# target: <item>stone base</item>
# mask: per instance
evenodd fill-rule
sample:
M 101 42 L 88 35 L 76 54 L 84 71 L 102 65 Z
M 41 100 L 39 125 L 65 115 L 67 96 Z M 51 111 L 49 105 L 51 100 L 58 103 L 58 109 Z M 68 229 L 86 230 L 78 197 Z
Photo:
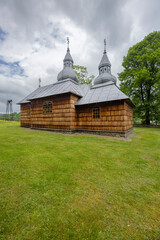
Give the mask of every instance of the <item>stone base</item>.
M 119 137 L 119 138 L 121 137 L 125 138 L 129 136 L 129 135 L 133 133 L 133 128 L 130 129 L 126 131 L 111 131 L 95 130 L 88 130 L 84 129 L 86 130 L 81 129 L 77 129 L 76 132 L 80 133 L 84 133 L 98 135 L 104 136 Z
M 31 129 L 35 130 L 50 131 L 59 133 L 70 134 L 80 133 L 87 134 L 91 134 L 95 135 L 106 136 L 122 138 L 126 138 L 131 134 L 133 133 L 133 128 L 130 129 L 125 131 L 111 131 L 95 130 L 78 129 L 66 130 L 68 129 L 59 129 L 43 128 L 37 128 L 31 127 Z M 28 129 L 28 126 L 24 126 L 27 127 Z
M 22 125 L 19 127 L 27 128 L 31 128 L 30 125 Z

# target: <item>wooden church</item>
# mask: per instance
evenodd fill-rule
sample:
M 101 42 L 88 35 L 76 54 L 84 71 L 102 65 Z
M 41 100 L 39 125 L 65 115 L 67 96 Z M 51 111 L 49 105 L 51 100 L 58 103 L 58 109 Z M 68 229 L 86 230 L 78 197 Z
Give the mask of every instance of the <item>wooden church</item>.
M 116 78 L 111 73 L 111 65 L 106 52 L 106 42 L 104 45 L 104 52 L 102 58 L 98 67 L 99 71 L 99 75 L 95 79 L 92 87 L 86 84 L 79 84 L 77 76 L 73 69 L 73 60 L 70 53 L 69 44 L 68 42 L 67 52 L 63 62 L 64 65 L 62 71 L 58 74 L 56 83 L 40 87 L 19 102 L 21 109 L 21 119 L 20 121 L 21 127 L 28 127 L 34 129 L 41 129 L 74 133 L 75 132 L 82 132 L 121 137 L 126 137 L 133 129 L 133 109 L 134 105 L 130 99 L 120 90 L 116 84 Z

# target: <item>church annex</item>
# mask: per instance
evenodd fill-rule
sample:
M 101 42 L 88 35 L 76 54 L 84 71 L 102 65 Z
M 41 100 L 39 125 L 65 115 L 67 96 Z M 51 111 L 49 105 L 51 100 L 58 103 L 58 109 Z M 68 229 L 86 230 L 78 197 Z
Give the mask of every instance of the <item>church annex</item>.
M 70 53 L 69 46 L 68 46 L 66 55 L 63 61 L 63 70 L 58 74 L 56 83 L 41 87 L 40 87 L 19 102 L 21 109 L 21 119 L 20 121 L 21 127 L 29 127 L 35 129 L 42 129 L 66 132 L 83 132 L 122 137 L 126 136 L 133 130 L 133 109 L 134 105 L 129 98 L 116 86 L 116 78 L 111 73 L 111 65 L 106 52 L 106 44 L 104 44 L 104 52 L 102 58 L 98 67 L 99 71 L 99 75 L 95 79 L 92 87 L 86 84 L 79 84 L 77 76 L 73 69 L 73 60 Z

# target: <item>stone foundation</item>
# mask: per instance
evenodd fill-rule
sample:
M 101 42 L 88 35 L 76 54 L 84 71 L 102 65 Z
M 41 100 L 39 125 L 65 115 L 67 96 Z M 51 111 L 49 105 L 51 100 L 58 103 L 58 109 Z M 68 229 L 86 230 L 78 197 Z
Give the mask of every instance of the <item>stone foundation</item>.
M 126 131 L 116 131 L 118 132 L 113 131 L 109 131 L 95 130 L 78 129 L 69 130 L 61 129 L 42 128 L 36 128 L 32 127 L 31 129 L 35 130 L 50 131 L 59 133 L 70 134 L 80 133 L 87 134 L 98 135 L 102 136 L 106 136 L 122 138 L 126 138 L 131 134 L 133 133 L 133 128 L 130 129 Z

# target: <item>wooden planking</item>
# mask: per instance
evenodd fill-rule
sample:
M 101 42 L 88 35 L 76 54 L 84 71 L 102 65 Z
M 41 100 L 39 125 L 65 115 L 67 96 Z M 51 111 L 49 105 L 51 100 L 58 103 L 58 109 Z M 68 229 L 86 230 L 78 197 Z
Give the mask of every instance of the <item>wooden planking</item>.
M 21 112 L 20 123 L 22 127 L 26 127 L 25 126 L 29 127 L 30 126 L 31 116 L 30 118 L 30 113 L 28 111 L 28 107 L 30 107 L 30 103 L 24 103 L 26 104 L 22 104 L 21 107 Z
M 31 127 L 37 127 L 59 129 L 74 129 L 76 125 L 76 120 L 75 103 L 78 99 L 78 97 L 71 94 L 64 94 L 62 95 L 54 96 L 49 98 L 43 99 L 33 100 L 31 104 L 31 110 L 32 108 L 31 115 Z M 43 111 L 43 103 L 46 101 L 51 101 L 52 103 L 52 113 L 48 113 L 44 114 Z
M 128 105 L 127 101 L 118 101 L 107 103 L 96 104 L 80 106 L 75 107 L 75 103 L 78 101 L 78 97 L 72 94 L 65 94 L 50 97 L 49 98 L 33 100 L 31 104 L 30 110 L 30 114 L 28 114 L 28 104 L 21 104 L 21 126 L 29 126 L 37 128 L 67 129 L 78 129 L 95 130 L 118 131 L 125 131 L 133 127 L 133 111 L 132 107 Z M 43 114 L 43 103 L 46 101 L 52 101 L 52 113 Z M 93 119 L 92 114 L 92 108 L 96 106 L 100 107 L 100 119 Z
M 118 102 L 105 103 L 88 105 L 86 106 L 78 106 L 77 109 L 77 113 L 78 117 L 77 118 L 78 124 L 77 124 L 79 129 L 97 130 L 118 131 L 124 131 L 129 129 L 133 127 L 133 111 L 131 107 L 126 103 L 123 101 L 116 101 Z M 100 107 L 100 119 L 93 119 L 92 114 L 92 108 L 94 107 Z M 130 113 L 127 112 L 130 111 Z M 130 120 L 129 118 L 130 115 Z
M 127 101 L 124 102 L 125 114 L 125 125 L 127 128 L 127 130 L 133 127 L 133 109 L 127 102 Z

